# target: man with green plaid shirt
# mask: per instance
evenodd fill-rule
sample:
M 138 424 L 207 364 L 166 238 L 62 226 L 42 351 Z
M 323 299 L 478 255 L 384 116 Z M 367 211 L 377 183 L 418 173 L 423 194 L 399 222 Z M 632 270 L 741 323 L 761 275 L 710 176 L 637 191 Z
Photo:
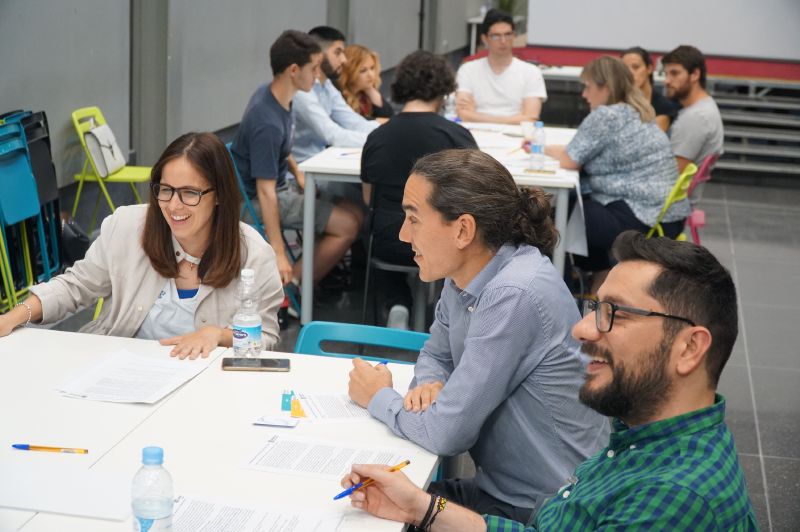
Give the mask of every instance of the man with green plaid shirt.
M 729 273 L 705 248 L 663 238 L 647 240 L 640 233 L 626 232 L 616 240 L 613 251 L 618 262 L 598 292 L 598 300 L 584 300 L 584 317 L 572 330 L 590 360 L 580 398 L 583 403 L 613 419 L 614 430 L 606 447 L 579 466 L 561 489 L 542 505 L 530 523 L 523 524 L 495 516 L 479 515 L 419 490 L 400 472 L 388 473 L 384 466 L 356 465 L 342 483 L 346 488 L 368 476 L 376 483 L 351 495 L 352 505 L 384 518 L 413 524 L 423 530 L 512 532 L 578 530 L 647 530 L 742 531 L 758 530 L 732 436 L 724 422 L 725 399 L 714 392 L 722 370 L 729 357 L 738 332 L 736 291 Z

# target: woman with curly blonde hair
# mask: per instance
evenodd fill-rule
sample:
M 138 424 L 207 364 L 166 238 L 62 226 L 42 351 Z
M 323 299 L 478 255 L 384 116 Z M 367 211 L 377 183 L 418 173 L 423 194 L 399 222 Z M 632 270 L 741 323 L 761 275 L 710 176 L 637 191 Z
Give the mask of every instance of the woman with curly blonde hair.
M 358 113 L 368 119 L 387 118 L 393 116 L 394 112 L 389 102 L 385 101 L 378 90 L 381 83 L 380 75 L 381 71 L 379 57 L 377 53 L 363 46 L 354 44 L 347 47 L 345 53 L 347 60 L 338 79 L 338 85 L 346 102 Z

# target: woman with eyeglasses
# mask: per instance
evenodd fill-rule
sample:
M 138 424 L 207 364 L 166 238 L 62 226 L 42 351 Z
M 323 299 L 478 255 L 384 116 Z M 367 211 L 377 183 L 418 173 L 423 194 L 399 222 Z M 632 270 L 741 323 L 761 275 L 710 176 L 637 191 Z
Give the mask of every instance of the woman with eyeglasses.
M 156 340 L 173 347 L 170 355 L 182 358 L 206 357 L 216 346 L 232 346 L 232 319 L 237 309 L 236 290 L 242 268 L 253 268 L 260 298 L 258 308 L 261 315 L 265 349 L 278 342 L 277 310 L 284 297 L 273 250 L 254 229 L 239 221 L 240 195 L 231 161 L 225 145 L 212 133 L 188 133 L 171 142 L 152 169 L 150 204 L 121 207 L 103 221 L 100 235 L 88 250 L 86 257 L 50 281 L 31 288 L 31 296 L 0 317 L 0 338 L 17 327 L 31 323 L 52 323 L 104 297 L 104 304 L 98 319 L 83 326 L 82 332 Z
M 643 48 L 636 46 L 623 51 L 620 56 L 622 60 L 629 69 L 633 77 L 634 85 L 641 90 L 645 97 L 651 104 L 655 111 L 655 119 L 657 124 L 663 131 L 667 132 L 672 122 L 677 116 L 680 107 L 676 102 L 669 99 L 659 91 L 654 89 L 653 74 L 654 67 L 650 54 Z

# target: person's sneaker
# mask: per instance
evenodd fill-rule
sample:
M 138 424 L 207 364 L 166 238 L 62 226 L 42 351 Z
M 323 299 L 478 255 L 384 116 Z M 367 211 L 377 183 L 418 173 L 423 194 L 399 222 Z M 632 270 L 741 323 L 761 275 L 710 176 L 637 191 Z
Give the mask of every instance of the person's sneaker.
M 405 330 L 409 330 L 409 309 L 402 305 L 393 305 L 389 311 L 387 322 L 387 327 L 390 328 Z

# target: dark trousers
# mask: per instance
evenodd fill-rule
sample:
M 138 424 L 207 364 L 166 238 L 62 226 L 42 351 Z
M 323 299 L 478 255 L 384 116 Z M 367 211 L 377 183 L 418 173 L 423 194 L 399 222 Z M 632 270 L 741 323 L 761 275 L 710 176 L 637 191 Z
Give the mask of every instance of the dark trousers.
M 480 514 L 496 515 L 517 521 L 527 525 L 534 512 L 534 508 L 517 507 L 498 499 L 487 493 L 478 487 L 474 478 L 456 478 L 432 482 L 427 491 L 444 497 L 448 500 L 465 507 Z
M 600 271 L 610 269 L 614 264 L 610 252 L 614 241 L 619 234 L 627 230 L 634 230 L 646 233 L 651 228 L 639 220 L 624 200 L 620 200 L 604 205 L 584 195 L 584 213 L 589 257 L 574 256 L 575 262 L 581 269 L 589 271 Z M 666 237 L 673 238 L 677 237 L 684 228 L 684 220 L 661 224 Z

